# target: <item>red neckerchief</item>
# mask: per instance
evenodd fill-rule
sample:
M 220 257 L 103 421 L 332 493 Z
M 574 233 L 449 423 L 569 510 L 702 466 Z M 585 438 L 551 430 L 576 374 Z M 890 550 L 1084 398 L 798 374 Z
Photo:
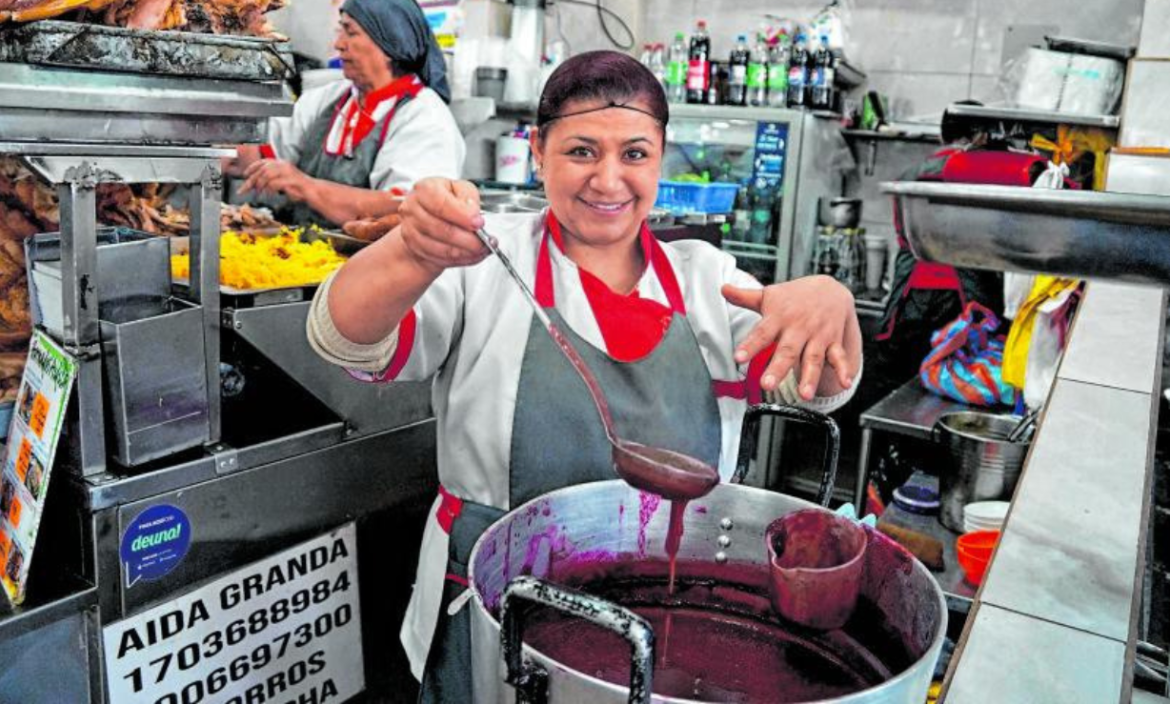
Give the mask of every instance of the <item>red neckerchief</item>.
M 674 313 L 686 314 L 685 306 L 673 269 L 660 244 L 643 222 L 640 235 L 644 260 L 648 266 L 652 266 L 670 302 L 669 306 L 641 297 L 637 289 L 627 295 L 614 292 L 600 279 L 580 266 L 577 267 L 581 283 L 610 356 L 619 361 L 629 362 L 642 358 L 651 353 L 664 336 L 669 327 Z M 556 307 L 548 242 L 551 238 L 563 252 L 563 237 L 560 225 L 551 211 L 547 214 L 545 232 L 539 253 L 536 281 L 536 298 L 543 307 Z
M 331 152 L 328 148 L 328 134 L 326 138 L 325 152 L 333 156 L 343 155 L 351 156 L 356 145 L 360 144 L 374 129 L 376 122 L 373 116 L 380 104 L 388 100 L 401 100 L 404 96 L 411 98 L 417 96 L 424 86 L 419 78 L 412 73 L 394 80 L 389 84 L 366 95 L 363 103 L 359 105 L 359 99 L 355 96 L 343 104 L 335 113 L 334 126 L 341 120 L 342 131 L 339 150 Z M 398 107 L 396 104 L 384 122 L 388 125 Z M 381 136 L 384 140 L 385 128 Z M 330 133 L 334 130 L 331 126 Z

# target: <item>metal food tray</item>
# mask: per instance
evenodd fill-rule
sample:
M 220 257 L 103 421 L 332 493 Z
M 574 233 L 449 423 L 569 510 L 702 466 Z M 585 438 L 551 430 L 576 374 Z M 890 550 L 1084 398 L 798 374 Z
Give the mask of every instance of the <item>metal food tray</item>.
M 231 286 L 220 284 L 219 291 L 223 301 L 223 307 L 240 308 L 249 308 L 280 304 L 300 302 L 311 298 L 319 285 L 313 284 L 290 287 L 276 287 L 249 289 L 242 289 Z M 174 277 L 171 282 L 176 293 L 185 294 L 190 288 L 190 279 Z
M 372 242 L 353 237 L 337 231 L 306 228 L 300 235 L 302 241 L 309 243 L 323 240 L 329 243 L 336 252 L 348 257 L 367 246 Z M 273 227 L 269 228 L 232 228 L 232 232 L 260 237 L 268 237 L 278 235 L 283 231 L 285 227 Z M 189 238 L 184 236 L 171 237 L 172 247 L 172 254 L 189 254 Z
M 154 145 L 199 146 L 219 144 L 261 143 L 267 139 L 268 118 L 293 114 L 293 101 L 286 83 L 211 79 L 86 70 L 0 62 L 0 135 L 10 142 L 114 143 L 120 145 Z
M 1170 197 L 1071 190 L 1055 190 L 994 186 L 908 182 L 881 183 L 882 190 L 895 196 L 901 206 L 904 232 L 914 254 L 920 259 L 968 268 L 1041 273 L 1093 279 L 1105 279 L 1170 287 Z
M 0 28 L 0 61 L 92 70 L 216 79 L 258 81 L 280 81 L 292 78 L 296 73 L 288 43 L 269 39 L 171 31 L 149 31 L 74 22 L 46 20 Z

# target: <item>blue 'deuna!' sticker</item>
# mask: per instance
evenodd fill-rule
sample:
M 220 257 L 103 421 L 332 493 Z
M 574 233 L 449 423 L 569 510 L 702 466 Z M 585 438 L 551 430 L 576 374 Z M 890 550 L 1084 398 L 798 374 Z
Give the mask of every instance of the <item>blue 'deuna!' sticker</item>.
M 121 541 L 120 554 L 126 575 L 126 588 L 131 587 L 140 580 L 157 580 L 174 570 L 186 556 L 191 543 L 191 528 L 189 519 L 180 508 L 166 504 L 159 504 L 146 509 L 134 519 L 124 533 Z

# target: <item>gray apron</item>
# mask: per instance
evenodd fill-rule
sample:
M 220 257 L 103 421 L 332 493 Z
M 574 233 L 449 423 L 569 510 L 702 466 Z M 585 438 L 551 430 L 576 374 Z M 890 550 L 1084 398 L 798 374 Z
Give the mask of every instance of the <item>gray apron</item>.
M 400 107 L 417 95 L 420 86 L 408 90 L 398 98 L 396 104 L 348 154 L 328 154 L 325 147 L 332 126 L 349 97 L 348 93 L 341 96 L 331 109 L 323 110 L 310 125 L 305 135 L 304 146 L 295 166 L 308 176 L 344 185 L 365 189 L 371 189 L 370 177 L 377 157 L 382 147 L 389 124 Z M 314 224 L 326 228 L 332 228 L 337 226 L 303 202 L 294 202 L 283 196 L 269 196 L 263 200 L 274 209 L 278 220 L 300 226 Z
M 540 301 L 594 373 L 608 399 L 619 437 L 683 452 L 718 467 L 721 445 L 721 420 L 707 367 L 688 321 L 669 263 L 654 265 L 661 281 L 669 278 L 673 313 L 667 332 L 650 354 L 632 362 L 620 362 L 589 344 L 566 325 L 554 306 L 551 285 L 542 285 L 542 276 L 551 276 L 551 267 L 538 265 L 536 291 Z M 513 508 L 542 494 L 571 485 L 616 478 L 609 445 L 600 417 L 583 381 L 535 317 L 531 323 L 521 369 L 511 441 L 510 504 Z M 420 702 L 471 703 L 470 613 L 467 607 L 448 617 L 447 605 L 467 587 L 467 563 L 475 541 L 487 527 L 506 512 L 499 509 L 465 501 L 451 524 L 447 573 L 440 615 L 420 691 Z M 546 231 L 539 258 L 546 261 L 549 236 Z M 660 250 L 651 262 L 667 262 Z

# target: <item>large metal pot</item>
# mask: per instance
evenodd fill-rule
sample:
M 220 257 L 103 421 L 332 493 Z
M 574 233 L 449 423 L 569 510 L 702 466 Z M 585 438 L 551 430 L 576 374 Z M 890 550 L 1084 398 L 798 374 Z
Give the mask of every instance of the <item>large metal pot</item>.
M 540 701 L 557 703 L 651 701 L 646 683 L 652 680 L 654 638 L 642 620 L 618 605 L 559 585 L 577 586 L 583 573 L 619 576 L 636 566 L 644 574 L 648 564 L 667 570 L 664 545 L 670 511 L 668 505 L 617 480 L 575 486 L 547 494 L 519 507 L 491 526 L 477 542 L 470 557 L 472 662 L 475 702 Z M 946 630 L 947 614 L 943 594 L 928 570 L 880 533 L 867 530 L 866 575 L 862 590 L 870 625 L 879 624 L 877 631 L 853 629 L 854 621 L 812 645 L 831 650 L 842 643 L 860 644 L 876 657 L 885 657 L 884 649 L 899 653 L 885 682 L 831 701 L 840 702 L 904 702 L 918 704 L 924 701 Z M 767 525 L 779 516 L 815 505 L 795 498 L 739 485 L 720 485 L 709 495 L 690 504 L 685 514 L 685 531 L 679 555 L 679 581 L 695 588 L 678 590 L 674 598 L 700 592 L 726 602 L 729 611 L 776 624 L 767 593 L 768 574 L 763 538 Z M 534 603 L 576 615 L 622 634 L 630 645 L 632 684 L 616 685 L 575 669 L 521 643 L 527 615 Z M 653 702 L 689 701 L 653 695 Z M 728 658 L 734 668 L 736 653 L 711 653 Z M 822 635 L 805 632 L 802 636 L 816 641 Z M 874 643 L 862 632 L 881 634 Z

